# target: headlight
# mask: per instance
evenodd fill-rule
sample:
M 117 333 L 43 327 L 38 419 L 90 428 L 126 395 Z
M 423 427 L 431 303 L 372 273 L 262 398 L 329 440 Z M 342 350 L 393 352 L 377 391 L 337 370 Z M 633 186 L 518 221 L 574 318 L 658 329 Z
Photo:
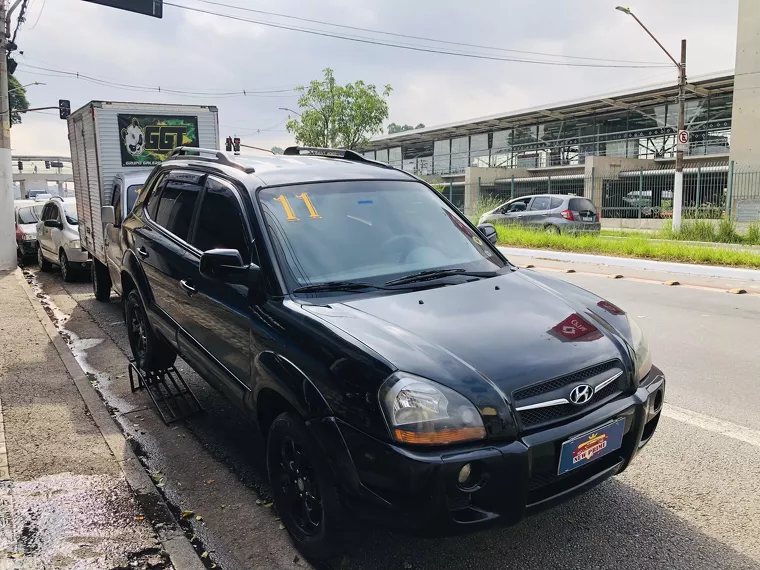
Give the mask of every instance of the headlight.
M 652 359 L 648 344 L 637 322 L 629 316 L 628 318 L 631 330 L 632 346 L 635 353 L 635 359 L 639 380 L 643 379 L 649 372 L 652 366 Z
M 69 247 L 73 249 L 81 249 L 81 244 L 80 240 L 73 240 L 69 243 Z
M 22 239 L 26 241 L 32 241 L 36 240 L 36 233 L 23 233 L 22 235 Z
M 429 380 L 405 373 L 397 373 L 390 377 L 380 389 L 379 398 L 393 438 L 400 443 L 437 445 L 481 439 L 485 437 L 485 429 L 481 417 L 474 405 L 463 396 L 452 390 Z

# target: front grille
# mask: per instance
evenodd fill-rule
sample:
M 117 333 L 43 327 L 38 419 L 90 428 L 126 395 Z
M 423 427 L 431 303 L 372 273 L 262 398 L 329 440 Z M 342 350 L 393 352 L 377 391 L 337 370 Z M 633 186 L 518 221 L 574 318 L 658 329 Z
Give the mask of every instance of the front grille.
M 526 410 L 517 413 L 524 428 L 531 428 L 535 426 L 560 420 L 584 413 L 620 391 L 620 388 L 617 382 L 612 382 L 605 387 L 599 392 L 594 395 L 589 402 L 581 406 L 577 406 L 572 404 L 565 404 L 541 408 Z
M 619 361 L 613 360 L 608 362 L 593 366 L 580 371 L 531 386 L 517 390 L 513 395 L 515 401 L 523 400 L 544 394 L 561 388 L 577 382 L 582 382 L 613 368 L 621 365 Z

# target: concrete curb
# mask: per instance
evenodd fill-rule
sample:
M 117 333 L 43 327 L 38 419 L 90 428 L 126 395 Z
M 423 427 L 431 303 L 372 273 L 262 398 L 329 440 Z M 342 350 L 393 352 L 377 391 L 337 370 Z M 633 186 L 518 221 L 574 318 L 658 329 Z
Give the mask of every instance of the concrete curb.
M 175 570 L 206 570 L 190 542 L 174 518 L 151 478 L 145 471 L 117 424 L 110 415 L 97 392 L 65 342 L 58 332 L 21 272 L 18 268 L 15 273 L 46 332 L 78 390 L 93 420 L 121 468 L 127 482 L 140 501 L 148 504 L 143 507 L 150 511 L 149 518 L 155 522 L 163 523 L 157 533 L 164 549 L 167 553 Z
M 746 269 L 728 267 L 666 262 L 645 259 L 616 257 L 590 254 L 581 254 L 558 251 L 505 247 L 499 246 L 499 250 L 507 256 L 518 256 L 570 262 L 576 262 L 637 269 L 662 271 L 672 273 L 741 280 L 748 281 L 760 281 L 760 270 Z

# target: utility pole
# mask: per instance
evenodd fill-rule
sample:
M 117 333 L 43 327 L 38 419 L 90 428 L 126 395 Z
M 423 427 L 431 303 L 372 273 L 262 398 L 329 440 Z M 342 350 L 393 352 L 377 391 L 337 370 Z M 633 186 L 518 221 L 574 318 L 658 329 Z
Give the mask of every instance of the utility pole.
M 0 0 L 0 270 L 9 270 L 16 267 L 15 219 L 13 203 L 13 183 L 10 132 L 10 112 L 8 88 L 7 51 L 7 43 L 9 39 L 9 27 L 6 23 L 11 13 L 7 12 L 6 0 Z
M 686 71 L 686 39 L 681 40 L 681 57 L 679 63 L 628 7 L 617 6 L 616 9 L 632 17 L 658 45 L 678 69 L 678 115 L 676 141 L 676 159 L 673 194 L 673 213 L 672 226 L 673 230 L 679 230 L 681 225 L 683 198 L 683 149 L 688 146 L 688 134 L 685 130 L 685 105 Z M 686 140 L 682 143 L 682 137 Z

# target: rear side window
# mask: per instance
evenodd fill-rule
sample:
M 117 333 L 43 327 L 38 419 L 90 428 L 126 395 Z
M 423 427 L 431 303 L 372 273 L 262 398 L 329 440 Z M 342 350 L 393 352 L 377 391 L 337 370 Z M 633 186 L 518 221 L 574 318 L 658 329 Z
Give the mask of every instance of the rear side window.
M 202 200 L 192 244 L 202 251 L 220 248 L 238 250 L 245 263 L 250 261 L 250 254 L 249 241 L 240 204 L 230 186 L 213 178 L 208 178 L 206 185 L 206 191 Z
M 539 196 L 534 199 L 531 205 L 530 210 L 535 211 L 547 210 L 549 208 L 551 200 L 548 196 Z
M 596 209 L 591 201 L 587 199 L 583 198 L 571 198 L 569 206 L 570 206 L 570 210 L 580 212 L 590 212 L 596 214 Z
M 550 209 L 556 209 L 562 206 L 563 200 L 562 198 L 554 197 L 552 197 L 551 200 Z
M 187 241 L 194 211 L 201 189 L 200 183 L 201 175 L 190 173 L 173 173 L 167 177 L 166 183 L 160 191 L 158 206 L 154 218 L 155 222 L 180 239 Z

